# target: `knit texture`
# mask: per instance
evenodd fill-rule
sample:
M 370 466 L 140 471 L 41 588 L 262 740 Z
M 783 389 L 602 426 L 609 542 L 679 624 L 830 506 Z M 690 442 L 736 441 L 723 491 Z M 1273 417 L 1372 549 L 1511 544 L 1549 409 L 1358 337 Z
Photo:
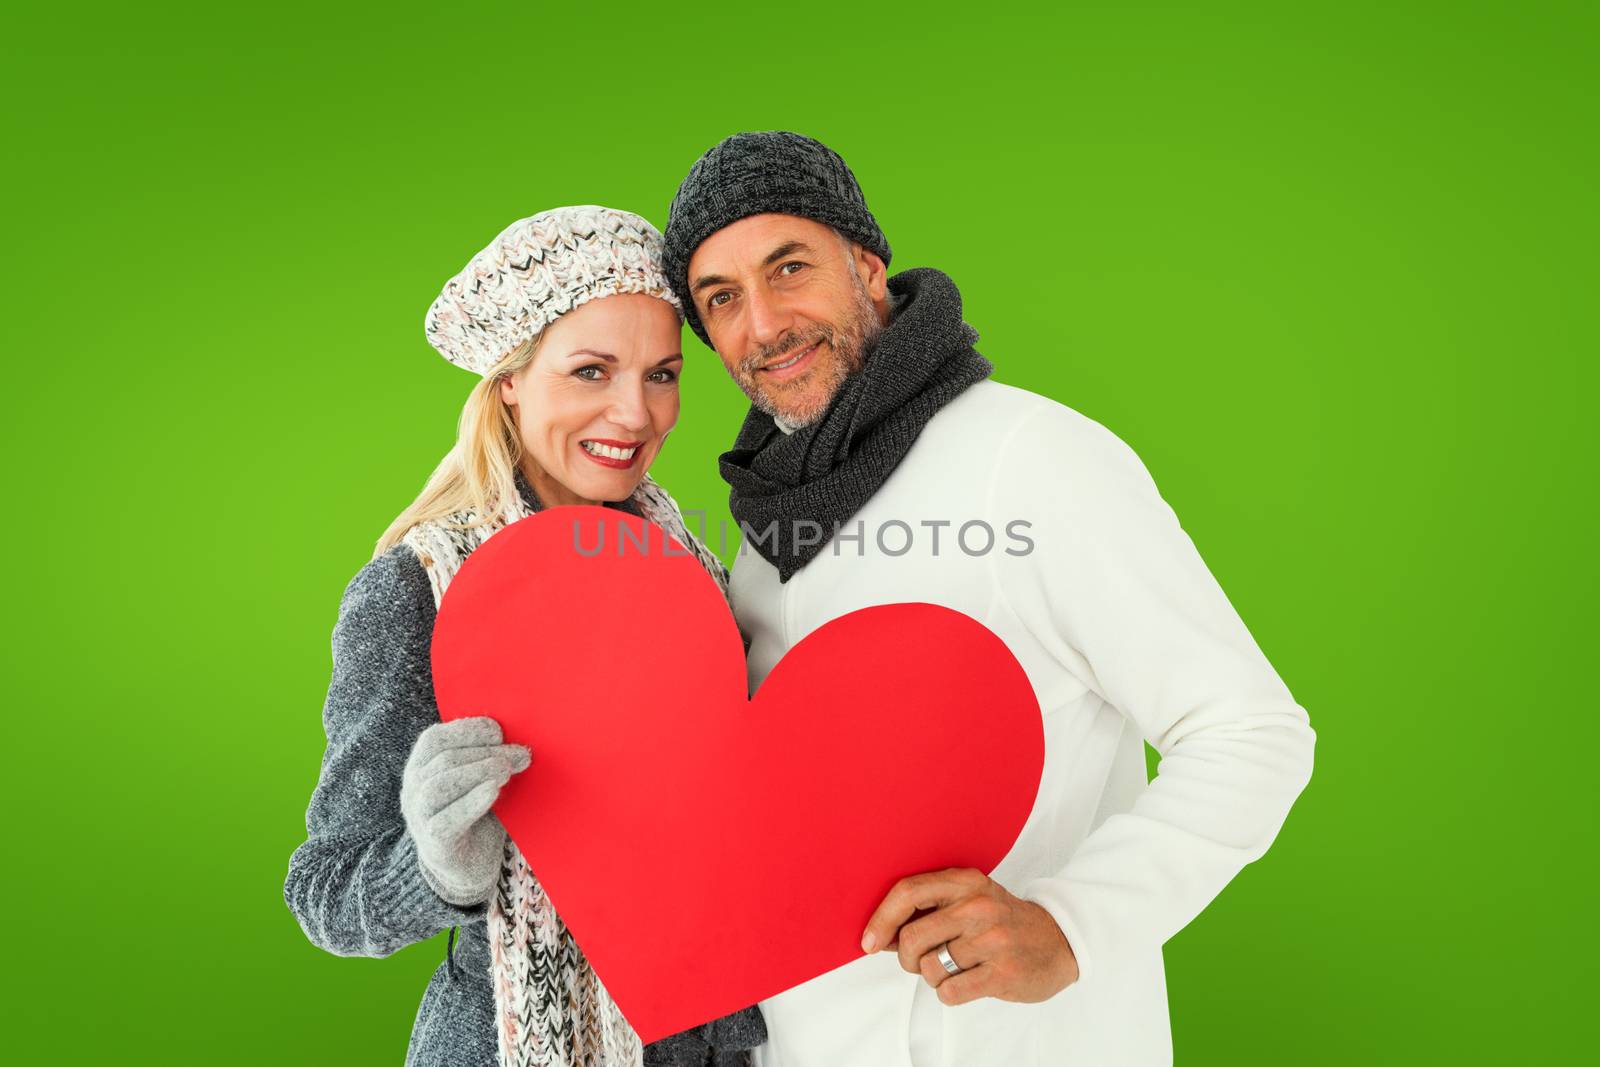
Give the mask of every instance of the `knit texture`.
M 953 281 L 937 269 L 919 268 L 896 275 L 887 284 L 900 309 L 869 351 L 863 368 L 844 383 L 825 414 L 811 425 L 782 433 L 771 416 L 751 406 L 733 446 L 719 458 L 722 476 L 731 486 L 730 510 L 746 530 L 745 541 L 778 569 L 781 582 L 786 582 L 821 551 L 831 536 L 873 496 L 910 450 L 927 421 L 948 402 L 993 371 L 992 365 L 973 348 L 978 333 L 963 321 L 961 296 Z M 796 530 L 804 522 L 815 527 Z
M 711 148 L 694 165 L 678 189 L 670 208 L 664 248 L 665 273 L 673 289 L 683 297 L 683 313 L 694 332 L 709 346 L 710 339 L 695 311 L 688 284 L 688 266 L 695 251 L 709 235 L 744 217 L 765 213 L 789 214 L 825 223 L 879 256 L 887 266 L 892 250 L 873 215 L 853 174 L 840 156 L 820 142 L 796 133 L 773 131 L 734 134 Z
M 399 807 L 400 784 L 407 757 L 423 730 L 440 720 L 432 688 L 430 645 L 438 601 L 433 576 L 410 543 L 402 543 L 364 566 L 345 590 L 333 636 L 333 674 L 323 715 L 328 744 L 307 814 L 307 839 L 292 855 L 284 888 L 286 903 L 312 943 L 336 955 L 382 957 L 458 925 L 462 929 L 452 957 L 436 969 L 420 1005 L 405 1061 L 416 1067 L 490 1067 L 500 1063 L 493 955 L 487 936 L 488 905 L 456 906 L 441 899 L 426 883 Z M 752 1008 L 644 1047 L 643 1067 L 747 1067 L 749 1050 L 766 1039 L 759 1010 Z M 553 928 L 535 929 L 537 883 L 517 878 L 524 902 L 499 900 L 508 886 L 503 876 L 493 904 L 508 915 L 512 960 L 519 945 L 562 943 Z M 526 974 L 554 990 L 577 965 L 543 966 L 530 957 Z M 617 1057 L 617 1036 L 591 1030 L 586 1046 Z M 519 476 L 522 512 L 537 510 L 538 500 Z M 581 989 L 565 1003 L 597 1003 L 600 992 Z M 676 510 L 663 490 L 647 480 L 640 488 Z M 432 553 L 455 548 L 450 538 L 429 540 Z M 637 515 L 645 510 L 632 498 L 614 506 Z M 630 1061 L 592 1058 L 565 1062 L 597 1064 Z M 686 547 L 699 543 L 667 525 Z
M 631 213 L 595 206 L 575 206 L 548 210 L 511 224 L 446 284 L 425 317 L 425 332 L 430 344 L 452 363 L 483 376 L 517 345 L 535 336 L 558 317 L 592 299 L 624 293 L 642 293 L 665 300 L 681 313 L 682 307 L 661 269 L 661 235 L 648 221 Z

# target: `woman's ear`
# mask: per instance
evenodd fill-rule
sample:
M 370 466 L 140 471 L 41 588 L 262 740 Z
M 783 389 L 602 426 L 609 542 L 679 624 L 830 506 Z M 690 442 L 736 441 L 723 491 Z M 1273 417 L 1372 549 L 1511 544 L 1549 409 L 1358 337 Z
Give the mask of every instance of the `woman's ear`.
M 506 374 L 501 376 L 498 381 L 502 401 L 508 406 L 515 407 L 518 403 L 515 375 Z

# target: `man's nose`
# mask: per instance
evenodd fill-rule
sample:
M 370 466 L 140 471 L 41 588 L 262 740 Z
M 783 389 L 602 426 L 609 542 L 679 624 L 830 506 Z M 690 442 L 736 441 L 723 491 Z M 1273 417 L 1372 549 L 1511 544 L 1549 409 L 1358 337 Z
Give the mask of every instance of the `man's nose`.
M 764 346 L 776 345 L 793 326 L 793 316 L 782 299 L 770 292 L 757 287 L 747 297 L 748 321 L 752 341 Z

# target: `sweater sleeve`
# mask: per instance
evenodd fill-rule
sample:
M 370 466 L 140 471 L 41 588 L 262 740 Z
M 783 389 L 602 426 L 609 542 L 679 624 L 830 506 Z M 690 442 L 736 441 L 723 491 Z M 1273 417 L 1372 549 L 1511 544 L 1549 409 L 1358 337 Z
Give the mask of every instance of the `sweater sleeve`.
M 432 687 L 430 649 L 435 607 L 425 569 L 403 544 L 368 563 L 352 580 L 344 593 L 332 639 L 333 673 L 323 714 L 327 745 L 307 814 L 307 840 L 292 853 L 284 890 L 286 902 L 312 943 L 340 956 L 385 956 L 455 925 L 483 919 L 484 906 L 463 908 L 444 901 L 426 884 L 401 813 L 399 797 L 403 769 L 418 735 L 439 718 Z
M 1092 982 L 1098 968 L 1133 952 L 1153 951 L 1192 920 L 1245 865 L 1264 854 L 1311 775 L 1314 736 L 1307 717 L 1261 652 L 1135 453 L 1109 430 L 1069 409 L 1055 405 L 1020 422 L 1000 456 L 1001 495 L 1013 514 L 1037 514 L 1029 556 L 999 565 L 1001 594 L 1013 611 L 1070 672 L 1129 720 L 1161 756 L 1158 771 L 1127 811 L 1104 818 L 1057 873 L 1022 886 L 1019 894 L 1040 904 L 1057 920 L 1078 958 L 1081 981 Z M 1035 457 L 1047 457 L 1047 475 Z

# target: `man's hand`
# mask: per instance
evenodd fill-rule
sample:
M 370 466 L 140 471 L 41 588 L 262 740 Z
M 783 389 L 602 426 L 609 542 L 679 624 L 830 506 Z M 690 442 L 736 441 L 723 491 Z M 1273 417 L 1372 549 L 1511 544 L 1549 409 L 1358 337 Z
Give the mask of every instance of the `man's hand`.
M 866 953 L 897 945 L 900 964 L 909 973 L 921 975 L 936 990 L 944 1005 L 958 1005 L 983 997 L 1026 1003 L 1043 1002 L 1077 980 L 1079 971 L 1074 953 L 1056 922 L 1040 905 L 1017 897 L 975 869 L 950 869 L 906 878 L 894 886 L 869 921 L 861 945 Z M 950 975 L 936 955 L 943 944 L 962 972 Z

